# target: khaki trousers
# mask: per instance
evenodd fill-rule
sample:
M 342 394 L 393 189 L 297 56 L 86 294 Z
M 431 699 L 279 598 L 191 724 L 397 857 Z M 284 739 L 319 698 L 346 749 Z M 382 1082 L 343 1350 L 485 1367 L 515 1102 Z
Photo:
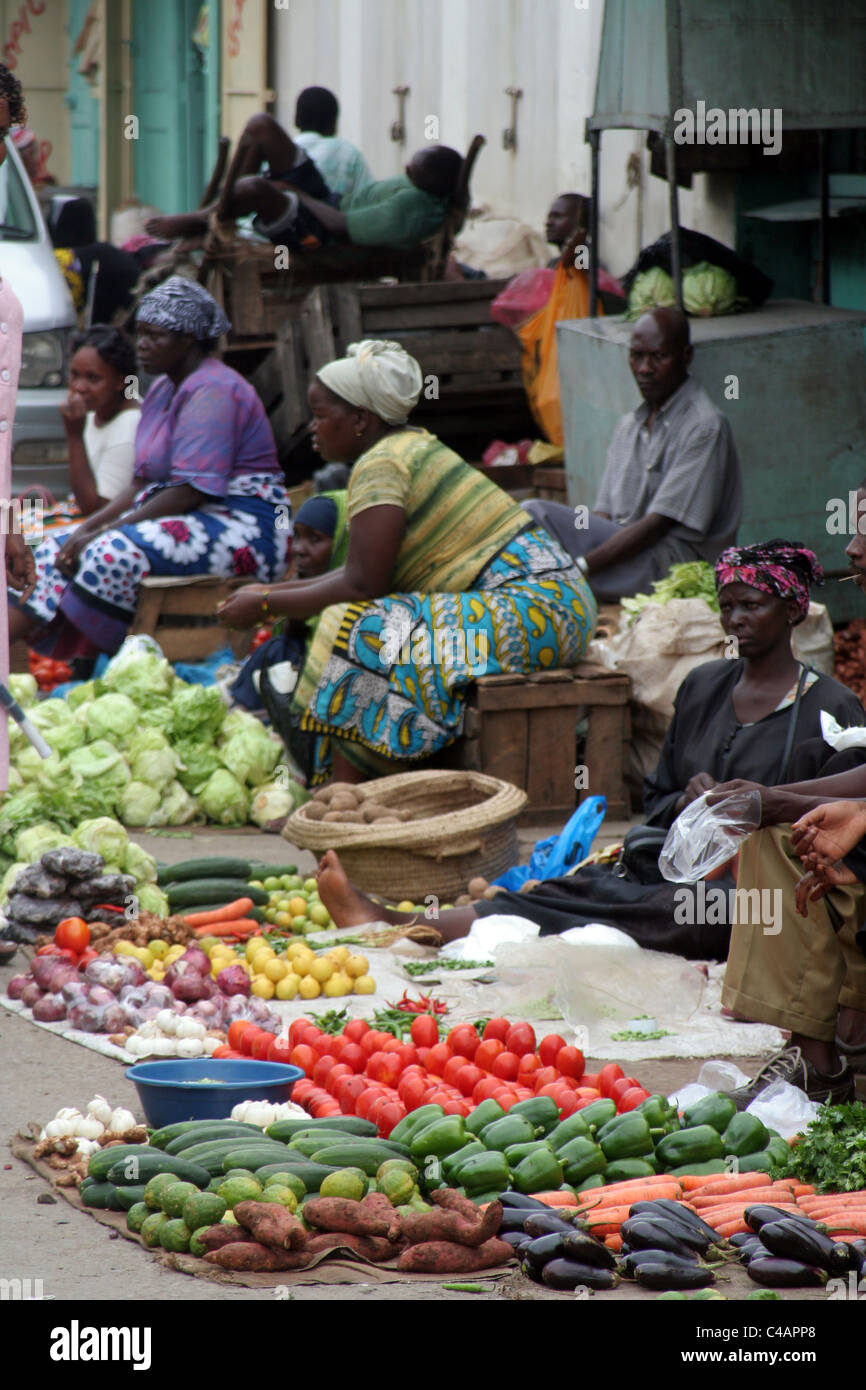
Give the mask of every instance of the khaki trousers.
M 866 891 L 861 883 L 831 890 L 825 898 L 810 904 L 807 918 L 796 914 L 794 886 L 804 870 L 791 848 L 790 827 L 772 827 L 755 833 L 741 846 L 737 889 L 770 889 L 778 906 L 775 922 L 781 921 L 781 930 L 768 934 L 763 927 L 737 923 L 733 926 L 722 995 L 724 1004 L 743 1016 L 826 1042 L 835 1037 L 837 1010 L 841 1004 L 866 1012 L 866 958 L 856 944 L 855 933 L 866 917 Z M 835 922 L 827 905 L 832 904 Z

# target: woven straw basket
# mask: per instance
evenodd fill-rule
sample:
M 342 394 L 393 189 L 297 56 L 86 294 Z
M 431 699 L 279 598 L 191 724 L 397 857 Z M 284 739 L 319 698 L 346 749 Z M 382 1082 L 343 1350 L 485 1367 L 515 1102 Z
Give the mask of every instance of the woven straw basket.
M 375 780 L 355 789 L 359 794 L 420 817 L 397 825 L 353 825 L 307 819 L 303 805 L 289 818 L 282 833 L 291 843 L 318 853 L 330 848 L 336 850 L 350 879 L 359 888 L 394 901 L 409 899 L 420 903 L 428 893 L 448 901 L 465 892 L 470 878 L 480 875 L 491 881 L 517 862 L 518 852 L 516 817 L 527 801 L 526 793 L 507 782 L 473 771 L 416 771 Z

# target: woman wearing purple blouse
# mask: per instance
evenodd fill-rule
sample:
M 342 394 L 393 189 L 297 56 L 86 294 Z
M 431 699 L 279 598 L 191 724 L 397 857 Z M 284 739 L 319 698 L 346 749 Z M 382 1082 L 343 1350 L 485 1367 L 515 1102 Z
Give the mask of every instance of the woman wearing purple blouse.
M 157 376 L 144 399 L 136 440 L 134 477 L 131 486 L 71 532 L 51 534 L 36 549 L 37 584 L 26 600 L 10 595 L 10 639 L 23 638 L 39 651 L 67 659 L 117 651 L 135 614 L 140 583 L 147 575 L 248 577 L 268 582 L 284 573 L 291 529 L 290 508 L 270 426 L 255 388 L 210 353 L 231 325 L 214 299 L 197 283 L 173 276 L 141 300 L 136 319 L 137 353 L 142 369 Z

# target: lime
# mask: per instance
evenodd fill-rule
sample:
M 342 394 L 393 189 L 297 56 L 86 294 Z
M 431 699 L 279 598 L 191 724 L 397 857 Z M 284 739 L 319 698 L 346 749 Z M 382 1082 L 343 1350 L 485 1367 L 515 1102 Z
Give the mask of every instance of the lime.
M 295 882 L 296 876 L 289 874 L 285 874 L 281 876 L 280 881 L 281 887 L 287 890 L 290 890 L 296 886 Z
M 264 880 L 263 885 L 264 889 L 268 891 L 279 890 L 282 886 L 281 879 L 277 877 L 269 877 Z
M 317 880 L 315 877 L 311 877 L 303 882 L 303 889 L 309 893 L 317 890 Z
M 308 909 L 308 914 L 309 918 L 315 925 L 324 927 L 328 925 L 331 919 L 327 909 L 323 904 L 317 902 L 310 905 Z
M 286 924 L 291 926 L 292 930 L 299 933 L 304 933 L 307 926 L 307 917 L 304 915 L 298 915 L 291 918 Z

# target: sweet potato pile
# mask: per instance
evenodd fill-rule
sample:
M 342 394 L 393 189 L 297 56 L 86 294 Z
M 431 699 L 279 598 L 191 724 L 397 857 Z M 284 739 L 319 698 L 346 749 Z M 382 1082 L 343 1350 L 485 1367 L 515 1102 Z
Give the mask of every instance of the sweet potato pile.
M 304 1224 L 281 1206 L 253 1201 L 240 1202 L 233 1210 L 238 1225 L 217 1224 L 198 1237 L 207 1248 L 205 1260 L 222 1268 L 238 1271 L 273 1272 L 306 1268 L 325 1251 L 349 1250 L 374 1263 L 397 1259 L 398 1270 L 436 1274 L 471 1272 L 503 1264 L 513 1258 L 512 1246 L 495 1238 L 503 1215 L 500 1202 L 491 1203 L 484 1212 L 449 1188 L 431 1194 L 436 1210 L 413 1213 L 401 1219 L 384 1194 L 370 1193 L 359 1202 L 344 1198 L 311 1198 L 303 1207 Z

